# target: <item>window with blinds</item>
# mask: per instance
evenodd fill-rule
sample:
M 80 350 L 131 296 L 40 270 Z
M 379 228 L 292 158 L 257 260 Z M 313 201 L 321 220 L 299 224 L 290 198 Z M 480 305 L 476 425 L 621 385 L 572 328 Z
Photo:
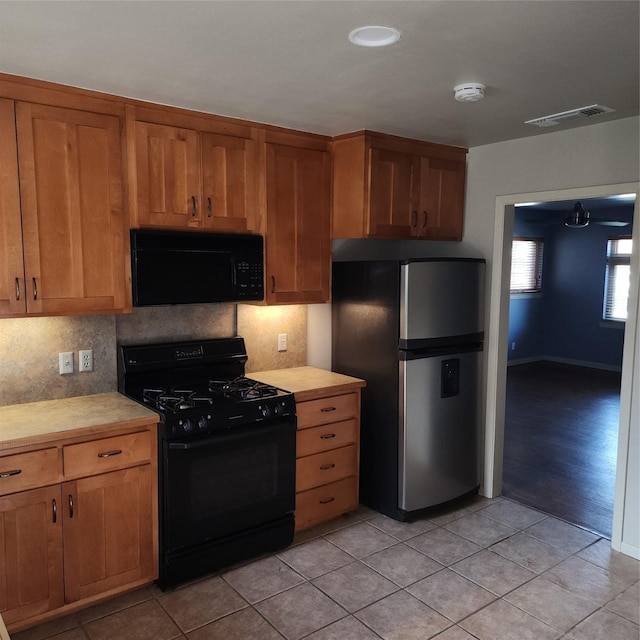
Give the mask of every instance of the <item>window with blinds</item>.
M 607 242 L 607 255 L 603 307 L 603 319 L 613 321 L 627 321 L 627 307 L 630 284 L 630 261 L 632 249 L 632 238 L 627 237 L 610 237 Z
M 510 293 L 521 293 L 540 292 L 542 288 L 543 239 L 534 238 L 514 238 L 512 245 L 512 255 L 511 270 Z

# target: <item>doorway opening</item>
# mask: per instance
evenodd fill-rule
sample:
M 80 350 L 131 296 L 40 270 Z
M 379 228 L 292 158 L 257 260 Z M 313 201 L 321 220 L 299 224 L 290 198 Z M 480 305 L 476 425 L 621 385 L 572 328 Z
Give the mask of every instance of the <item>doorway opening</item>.
M 631 240 L 634 196 L 533 203 L 515 207 L 510 293 L 503 477 L 503 494 L 611 539 L 618 439 L 620 386 L 625 319 L 614 316 L 606 300 L 614 298 L 614 287 L 606 284 L 618 276 L 618 296 L 628 287 L 628 268 L 609 266 L 609 248 L 621 238 Z
M 535 193 L 523 193 L 496 197 L 493 259 L 491 267 L 491 290 L 488 332 L 487 367 L 487 396 L 483 495 L 494 497 L 502 494 L 504 435 L 507 376 L 511 248 L 513 237 L 516 204 L 535 200 L 549 202 L 595 198 L 628 193 L 638 194 L 638 183 L 586 187 Z M 622 538 L 624 525 L 627 521 L 630 494 L 635 488 L 629 484 L 629 474 L 634 470 L 629 468 L 630 442 L 635 436 L 631 421 L 632 408 L 636 402 L 634 390 L 634 373 L 637 362 L 638 324 L 638 224 L 633 224 L 632 229 L 634 247 L 631 259 L 631 278 L 629 316 L 626 323 L 620 393 L 620 404 L 617 460 L 612 535 L 612 548 L 618 551 L 628 547 Z

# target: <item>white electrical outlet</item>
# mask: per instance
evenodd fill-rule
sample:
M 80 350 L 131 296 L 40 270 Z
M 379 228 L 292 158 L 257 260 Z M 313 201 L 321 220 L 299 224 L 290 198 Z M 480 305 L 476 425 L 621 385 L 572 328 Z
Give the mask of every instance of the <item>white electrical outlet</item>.
M 79 371 L 93 371 L 93 350 L 79 350 Z
M 516 343 L 515 341 L 511 343 L 511 350 L 515 350 L 516 348 Z
M 287 350 L 287 334 L 285 333 L 282 333 L 278 334 L 278 350 L 279 352 L 283 352 Z
M 73 352 L 59 352 L 59 374 L 72 374 L 74 371 Z

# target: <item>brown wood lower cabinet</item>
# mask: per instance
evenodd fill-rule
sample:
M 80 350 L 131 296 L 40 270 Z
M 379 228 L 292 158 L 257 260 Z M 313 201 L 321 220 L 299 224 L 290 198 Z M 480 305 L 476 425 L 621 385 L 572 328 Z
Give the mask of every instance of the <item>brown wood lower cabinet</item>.
M 61 512 L 55 513 L 61 502 L 61 486 L 57 485 L 0 497 L 0 558 L 0 610 L 6 624 L 10 626 L 13 622 L 39 615 L 64 605 L 63 578 L 62 519 Z
M 155 424 L 149 425 L 105 438 L 106 433 L 93 433 L 90 439 L 76 437 L 0 456 L 0 604 L 0 613 L 12 632 L 77 609 L 128 589 L 152 582 L 157 576 L 157 473 Z
M 358 508 L 359 434 L 360 394 L 359 390 L 296 403 L 297 405 L 298 426 L 297 445 L 296 490 L 296 530 L 302 530 Z
M 150 464 L 86 478 L 63 484 L 64 500 L 66 497 L 64 528 L 64 576 L 66 601 L 71 602 L 123 587 L 152 575 L 154 566 L 153 549 L 151 544 L 153 525 L 150 496 L 153 483 Z

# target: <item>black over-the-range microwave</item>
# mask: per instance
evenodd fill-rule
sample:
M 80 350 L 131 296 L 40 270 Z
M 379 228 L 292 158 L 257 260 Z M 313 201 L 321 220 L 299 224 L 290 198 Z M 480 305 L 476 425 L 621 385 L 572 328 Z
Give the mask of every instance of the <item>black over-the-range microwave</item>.
M 264 256 L 263 237 L 258 235 L 232 234 L 137 229 L 131 231 L 131 249 L 133 302 L 134 306 L 146 306 L 195 303 L 245 301 L 255 301 L 264 299 L 263 270 Z

